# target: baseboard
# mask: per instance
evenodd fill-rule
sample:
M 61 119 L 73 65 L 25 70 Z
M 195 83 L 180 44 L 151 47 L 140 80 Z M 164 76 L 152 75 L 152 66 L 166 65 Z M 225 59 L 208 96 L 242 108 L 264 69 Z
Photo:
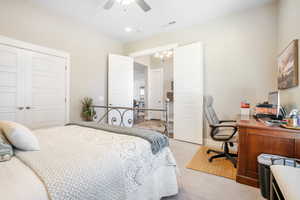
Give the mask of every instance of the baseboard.
M 222 148 L 222 142 L 219 142 L 215 141 L 210 138 L 205 138 L 204 141 L 204 145 L 212 148 L 218 148 L 218 149 Z M 237 151 L 237 144 L 234 144 L 234 147 L 230 147 L 231 150 L 236 151 Z

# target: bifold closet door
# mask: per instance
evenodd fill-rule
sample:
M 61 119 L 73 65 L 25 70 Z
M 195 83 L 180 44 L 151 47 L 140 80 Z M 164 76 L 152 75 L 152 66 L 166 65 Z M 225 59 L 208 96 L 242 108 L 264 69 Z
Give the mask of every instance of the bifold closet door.
M 23 50 L 3 45 L 0 45 L 0 120 L 7 120 L 19 122 L 23 123 L 24 119 L 24 81 L 23 70 L 22 66 L 24 62 Z
M 64 125 L 66 121 L 66 60 L 63 58 L 32 52 L 27 52 L 26 61 L 25 84 L 25 122 L 29 127 L 34 128 L 50 127 L 51 126 Z
M 203 48 L 201 43 L 195 43 L 188 45 L 179 47 L 174 50 L 174 138 L 176 139 L 193 143 L 202 144 L 203 142 Z

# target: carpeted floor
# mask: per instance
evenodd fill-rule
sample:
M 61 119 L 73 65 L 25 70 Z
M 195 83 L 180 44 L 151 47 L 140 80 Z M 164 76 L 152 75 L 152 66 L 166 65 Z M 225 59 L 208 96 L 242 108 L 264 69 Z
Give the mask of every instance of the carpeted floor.
M 263 198 L 261 197 L 259 189 L 237 183 L 233 180 L 197 171 L 186 168 L 187 163 L 191 160 L 199 148 L 198 145 L 191 144 L 174 140 L 171 140 L 171 148 L 177 161 L 178 166 L 180 171 L 180 176 L 178 177 L 180 188 L 179 194 L 173 197 L 164 198 L 163 200 L 263 200 Z
M 149 129 L 152 130 L 160 132 L 160 133 L 164 133 L 165 129 L 165 123 L 163 121 L 159 120 L 142 120 L 133 125 L 135 126 L 133 127 Z M 169 134 L 172 139 L 173 137 L 173 129 L 174 125 L 173 122 L 169 122 Z

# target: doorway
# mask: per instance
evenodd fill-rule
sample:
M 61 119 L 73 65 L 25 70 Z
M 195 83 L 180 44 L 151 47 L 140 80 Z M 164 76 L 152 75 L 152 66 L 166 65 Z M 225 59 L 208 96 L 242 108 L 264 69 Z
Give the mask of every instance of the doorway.
M 146 128 L 162 132 L 173 133 L 169 135 L 175 139 L 199 144 L 203 144 L 203 69 L 203 45 L 199 42 L 179 46 L 175 44 L 165 46 L 141 51 L 133 53 L 128 56 L 110 56 L 109 65 L 108 104 L 110 109 L 120 108 L 129 111 L 125 116 L 121 114 L 121 121 L 127 121 L 121 125 Z M 143 76 L 144 85 L 138 87 L 138 97 L 134 100 L 134 62 L 146 66 L 146 71 Z M 158 97 L 160 96 L 160 91 L 151 92 L 156 89 L 163 90 L 163 95 L 162 108 L 155 111 L 162 112 L 168 111 L 169 114 L 162 117 L 157 115 L 153 116 L 152 113 L 153 109 L 150 100 L 155 103 L 159 103 Z M 163 73 L 152 75 L 152 70 L 161 68 Z M 118 121 L 117 116 L 112 116 L 111 121 Z M 137 109 L 131 108 L 138 106 L 146 109 Z M 163 78 L 163 83 L 159 85 L 159 79 Z M 138 120 L 134 120 L 135 116 L 138 116 Z M 154 93 L 156 98 L 150 96 Z M 126 107 L 114 107 L 123 105 Z M 110 115 L 117 114 L 110 112 Z M 135 103 L 137 98 L 139 102 Z M 167 99 L 169 103 L 165 103 Z M 140 113 L 135 114 L 136 111 Z
M 147 81 L 148 70 L 146 65 L 142 64 L 143 63 L 134 62 L 134 90 L 133 95 L 134 93 L 133 100 L 133 106 L 134 108 L 145 109 L 146 107 L 146 101 L 148 94 L 148 87 L 146 83 Z M 134 115 L 134 124 L 138 123 L 144 120 L 145 116 L 145 111 L 141 110 L 137 110 Z
M 168 115 L 169 123 L 168 127 L 171 138 L 173 134 L 173 90 L 173 82 L 174 84 L 173 75 L 173 49 L 155 52 L 148 55 L 134 57 L 135 67 L 135 71 L 134 86 L 142 88 L 145 95 L 142 103 L 137 95 L 135 98 L 136 106 L 140 108 L 153 109 L 166 109 L 166 106 L 168 106 Z M 165 112 L 149 111 L 147 112 L 142 112 L 136 113 L 136 117 L 134 125 L 136 127 L 149 129 L 161 132 L 165 132 L 166 116 Z M 142 76 L 139 71 L 146 69 Z M 166 105 L 166 100 L 169 102 Z M 141 80 L 142 77 L 145 80 Z M 144 85 L 139 84 L 143 83 Z

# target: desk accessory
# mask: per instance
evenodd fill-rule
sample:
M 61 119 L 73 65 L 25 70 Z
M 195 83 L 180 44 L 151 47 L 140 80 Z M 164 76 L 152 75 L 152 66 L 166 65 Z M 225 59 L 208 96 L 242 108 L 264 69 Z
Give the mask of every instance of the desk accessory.
M 300 126 L 295 126 L 297 127 L 290 126 L 286 124 L 281 124 L 281 127 L 288 129 L 296 130 L 300 130 Z
M 250 103 L 249 103 L 246 101 L 242 101 L 241 104 L 241 109 L 240 107 L 241 115 L 242 116 L 249 116 L 250 114 Z

